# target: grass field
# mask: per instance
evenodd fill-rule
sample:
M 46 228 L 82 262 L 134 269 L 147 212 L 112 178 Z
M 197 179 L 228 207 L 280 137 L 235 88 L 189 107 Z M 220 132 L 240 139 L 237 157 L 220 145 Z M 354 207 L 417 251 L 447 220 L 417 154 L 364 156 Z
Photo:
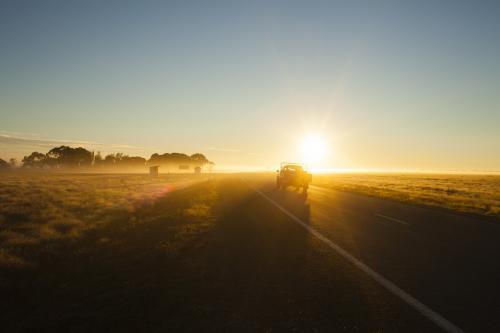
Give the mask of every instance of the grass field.
M 326 175 L 313 175 L 313 185 L 326 187 L 406 202 L 420 204 L 449 209 L 459 212 L 478 214 L 500 219 L 500 175 L 461 175 L 439 174 L 403 174 L 389 173 L 371 174 L 342 173 Z
M 203 203 L 208 198 L 192 198 L 176 209 L 163 212 L 155 211 L 156 216 L 143 213 L 147 210 L 151 212 L 153 204 L 159 199 L 179 188 L 203 180 L 209 176 L 181 175 L 165 175 L 155 178 L 144 175 L 120 175 L 112 174 L 98 175 L 88 174 L 4 173 L 0 175 L 0 266 L 17 266 L 30 265 L 37 260 L 33 257 L 40 255 L 40 249 L 49 248 L 53 242 L 76 239 L 82 232 L 104 227 L 118 220 L 124 222 L 139 223 L 143 220 L 156 218 L 182 216 L 189 225 L 190 218 L 209 213 Z M 103 238 L 102 242 L 111 241 Z M 164 246 L 175 247 L 170 244 Z
M 185 271 L 185 251 L 193 251 L 203 245 L 203 235 L 214 227 L 214 202 L 219 199 L 211 176 L 200 175 L 172 175 L 155 178 L 139 175 L 80 175 L 7 173 L 0 175 L 0 292 L 0 320 L 3 332 L 31 331 L 70 331 L 74 327 L 88 331 L 116 329 L 143 331 L 149 329 L 138 316 L 147 312 L 155 318 L 163 318 L 165 313 L 176 313 L 175 306 L 188 294 L 192 284 L 183 286 L 180 275 L 189 276 Z M 138 324 L 135 328 L 130 327 L 132 321 Z

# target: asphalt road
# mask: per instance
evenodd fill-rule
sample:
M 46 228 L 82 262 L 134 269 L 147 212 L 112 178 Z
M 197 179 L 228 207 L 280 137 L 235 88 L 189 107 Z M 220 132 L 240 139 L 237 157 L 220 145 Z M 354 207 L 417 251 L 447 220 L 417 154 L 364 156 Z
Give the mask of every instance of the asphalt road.
M 273 242 L 278 253 L 281 247 L 288 255 L 292 250 L 288 247 L 307 247 L 297 251 L 308 251 L 309 255 L 320 257 L 304 264 L 311 264 L 307 271 L 297 270 L 297 274 L 304 274 L 304 281 L 296 281 L 299 291 L 307 287 L 309 295 L 290 293 L 292 299 L 297 297 L 315 308 L 317 319 L 305 318 L 301 323 L 320 323 L 317 330 L 328 330 L 328 325 L 339 330 L 344 315 L 349 319 L 344 322 L 346 331 L 445 331 L 500 332 L 500 260 L 500 225 L 448 212 L 312 186 L 307 197 L 292 191 L 277 191 L 271 178 L 246 177 L 246 181 L 236 182 L 233 186 L 249 186 L 257 191 L 252 206 L 241 206 L 240 215 L 248 214 L 247 208 L 253 211 L 253 222 L 264 229 L 279 228 L 268 234 L 263 230 L 258 230 L 266 242 Z M 266 238 L 279 233 L 290 234 L 295 226 L 303 235 L 302 240 L 285 240 L 283 234 L 272 241 Z M 388 290 L 386 283 L 392 284 L 398 290 Z M 283 265 L 281 259 L 275 258 L 276 265 Z M 344 314 L 342 308 L 347 309 L 348 315 Z M 374 271 L 377 277 L 370 276 Z

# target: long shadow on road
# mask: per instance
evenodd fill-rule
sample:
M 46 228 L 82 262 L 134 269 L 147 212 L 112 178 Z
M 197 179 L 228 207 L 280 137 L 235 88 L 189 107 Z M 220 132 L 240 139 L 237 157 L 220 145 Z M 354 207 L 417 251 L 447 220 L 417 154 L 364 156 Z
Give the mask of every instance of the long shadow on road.
M 271 205 L 242 181 L 235 179 L 219 183 L 220 207 L 220 220 L 211 234 L 202 257 L 197 259 L 194 266 L 201 276 L 200 283 L 207 306 L 211 308 L 214 327 L 235 331 L 320 331 L 324 332 L 339 331 L 438 331 L 436 327 L 333 253 L 277 209 Z M 263 188 L 267 195 L 295 215 L 307 222 L 311 208 L 306 199 L 298 193 L 277 191 L 268 188 Z

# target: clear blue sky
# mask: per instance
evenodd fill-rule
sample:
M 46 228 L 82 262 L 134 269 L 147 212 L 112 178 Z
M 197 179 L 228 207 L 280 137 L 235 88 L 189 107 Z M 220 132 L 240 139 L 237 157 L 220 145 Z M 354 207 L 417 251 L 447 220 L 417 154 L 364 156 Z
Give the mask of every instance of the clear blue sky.
M 297 141 L 311 133 L 322 137 L 329 151 L 320 166 L 347 168 L 388 168 L 462 170 L 500 170 L 500 1 L 85 1 L 2 1 L 0 5 L 0 158 L 19 156 L 63 142 L 109 152 L 119 151 L 146 156 L 154 152 L 202 152 L 219 165 L 271 166 L 283 160 L 297 159 Z

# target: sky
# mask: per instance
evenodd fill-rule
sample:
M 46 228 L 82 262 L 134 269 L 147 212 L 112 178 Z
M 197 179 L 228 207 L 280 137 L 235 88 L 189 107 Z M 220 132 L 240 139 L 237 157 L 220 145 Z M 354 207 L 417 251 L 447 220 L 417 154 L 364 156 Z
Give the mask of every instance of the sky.
M 21 157 L 35 150 L 45 152 L 57 145 L 82 146 L 105 153 L 122 152 L 146 157 L 155 152 L 203 153 L 220 168 L 272 169 L 282 161 L 301 161 L 304 157 L 303 141 L 312 137 L 322 144 L 321 155 L 312 161 L 313 167 L 346 169 L 500 171 L 500 1 L 262 1 L 16 1 L 2 0 L 0 4 L 0 158 Z

